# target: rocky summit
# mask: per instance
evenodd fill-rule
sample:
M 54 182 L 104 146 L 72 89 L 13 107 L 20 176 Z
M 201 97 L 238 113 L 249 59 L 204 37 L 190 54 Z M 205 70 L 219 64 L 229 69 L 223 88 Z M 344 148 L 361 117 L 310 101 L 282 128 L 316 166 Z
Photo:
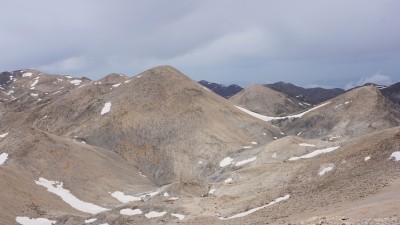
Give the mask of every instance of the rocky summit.
M 171 66 L 159 66 L 133 76 L 114 73 L 96 81 L 83 77 L 51 74 L 29 69 L 0 73 L 0 224 L 57 224 L 65 225 L 88 224 L 98 225 L 141 224 L 400 224 L 400 114 L 398 102 L 398 84 L 390 86 L 367 85 L 344 92 L 340 89 L 300 93 L 281 90 L 282 84 L 269 87 L 255 84 L 242 90 L 237 88 L 222 98 L 205 85 L 206 81 L 197 83 Z

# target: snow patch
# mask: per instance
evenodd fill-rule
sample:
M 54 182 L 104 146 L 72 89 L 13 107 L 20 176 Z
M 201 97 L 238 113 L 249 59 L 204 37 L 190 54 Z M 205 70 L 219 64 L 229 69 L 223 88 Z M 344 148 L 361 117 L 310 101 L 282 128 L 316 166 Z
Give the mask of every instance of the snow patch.
M 111 196 L 115 198 L 121 202 L 124 203 L 132 202 L 133 201 L 140 201 L 141 199 L 141 197 L 135 197 L 130 195 L 126 195 L 122 192 L 118 191 L 114 191 L 116 192 L 111 193 Z
M 251 149 L 253 147 L 251 146 L 244 146 L 241 148 L 246 149 Z
M 132 210 L 132 209 L 127 208 L 125 209 L 121 209 L 120 212 L 121 215 L 127 215 L 131 216 L 138 215 L 142 214 L 142 211 L 140 209 L 136 209 Z
M 217 218 L 221 220 L 226 220 L 243 217 L 251 214 L 262 209 L 280 202 L 283 201 L 284 201 L 290 198 L 290 195 L 288 194 L 286 195 L 278 198 L 273 201 L 272 201 L 266 205 L 260 207 L 254 208 L 245 212 L 234 215 L 226 218 L 222 217 Z
M 371 158 L 371 156 L 366 156 L 364 159 L 364 161 L 369 161 Z
M 273 158 L 277 158 L 277 153 L 276 152 L 272 154 L 271 157 Z
M 16 217 L 16 222 L 22 225 L 52 225 L 56 223 L 57 221 L 46 219 L 48 218 L 32 218 L 32 219 L 28 217 Z
M 240 166 L 251 162 L 256 160 L 257 157 L 255 156 L 256 157 L 248 158 L 248 159 L 237 162 L 236 163 L 235 165 L 238 166 Z
M 337 147 L 331 147 L 324 149 L 316 150 L 312 152 L 305 155 L 299 157 L 295 157 L 289 158 L 289 161 L 292 161 L 302 159 L 306 159 L 314 157 L 319 155 L 322 154 L 328 153 L 333 151 L 341 147 L 339 146 L 335 146 Z
M 76 86 L 81 85 L 79 84 L 83 81 L 82 80 L 76 79 L 75 80 L 71 80 L 70 83 Z
M 217 190 L 215 189 L 210 189 L 208 193 L 211 194 L 215 194 L 213 193 Z
M 123 82 L 125 83 L 125 84 L 130 82 L 132 80 L 127 80 Z
M 23 73 L 22 77 L 31 77 L 33 74 L 30 72 L 26 72 L 28 73 Z
M 179 214 L 175 214 L 171 213 L 171 216 L 178 218 L 179 220 L 183 220 L 185 217 L 185 215 Z
M 251 144 L 256 145 L 257 145 L 257 142 L 251 142 Z
M 105 104 L 101 111 L 101 115 L 103 115 L 109 112 L 111 108 L 111 102 L 109 102 L 105 103 Z
M 324 175 L 324 174 L 333 170 L 334 168 L 334 166 L 328 166 L 330 167 L 326 167 L 321 170 L 318 174 L 320 176 Z
M 229 157 L 227 157 L 223 159 L 220 163 L 220 167 L 224 167 L 230 165 L 233 161 L 233 159 Z
M 235 107 L 236 107 L 241 110 L 252 116 L 265 121 L 277 120 L 286 119 L 299 118 L 310 112 L 326 105 L 330 104 L 330 102 L 326 102 L 310 109 L 304 112 L 299 114 L 282 117 L 272 117 L 259 114 L 246 109 L 235 105 Z
M 315 145 L 311 144 L 304 143 L 300 143 L 299 146 L 313 147 L 315 147 Z
M 390 157 L 389 159 L 395 158 L 394 159 L 394 161 L 399 161 L 400 159 L 400 151 L 395 151 L 397 152 L 393 152 Z
M 84 221 L 86 224 L 95 222 L 97 219 L 98 218 L 90 218 L 92 219 L 88 219 Z
M 170 193 L 166 192 L 162 195 L 165 197 L 169 197 L 169 194 Z
M 8 153 L 3 153 L 1 154 L 0 155 L 0 165 L 4 164 L 5 162 L 8 158 Z
M 145 215 L 146 218 L 154 218 L 163 216 L 167 213 L 166 211 L 160 212 L 154 211 L 152 211 L 146 214 Z
M 229 178 L 225 180 L 224 183 L 230 183 L 234 180 L 231 178 Z
M 117 84 L 112 85 L 112 87 L 117 87 L 121 85 L 121 83 L 117 83 Z
M 94 204 L 82 201 L 70 193 L 70 191 L 63 188 L 63 183 L 58 181 L 51 181 L 44 178 L 40 177 L 38 181 L 35 181 L 36 184 L 47 188 L 47 192 L 48 191 L 58 196 L 64 201 L 72 207 L 78 210 L 86 213 L 95 214 L 108 210 L 108 209 L 98 206 Z
M 31 93 L 30 95 L 34 97 L 38 97 L 38 94 Z
M 174 201 L 179 199 L 179 197 L 172 197 L 167 200 L 171 201 Z
M 1 134 L 0 137 L 1 138 L 7 137 L 6 136 L 10 133 L 6 132 L 8 133 Z

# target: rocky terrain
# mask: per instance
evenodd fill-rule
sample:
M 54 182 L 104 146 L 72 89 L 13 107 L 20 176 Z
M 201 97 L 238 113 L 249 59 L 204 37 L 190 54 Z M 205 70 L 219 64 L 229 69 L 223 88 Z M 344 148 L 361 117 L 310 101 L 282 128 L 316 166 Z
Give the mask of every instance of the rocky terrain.
M 397 105 L 393 101 L 394 91 L 383 95 L 383 90 L 373 86 L 360 87 L 339 95 L 327 101 L 304 104 L 303 99 L 259 85 L 253 85 L 227 100 L 169 66 L 160 66 L 131 77 L 121 74 L 110 74 L 97 81 L 63 75 L 53 75 L 34 70 L 21 70 L 0 73 L 0 224 L 91 224 L 95 225 L 140 224 L 399 224 L 400 160 L 400 118 Z

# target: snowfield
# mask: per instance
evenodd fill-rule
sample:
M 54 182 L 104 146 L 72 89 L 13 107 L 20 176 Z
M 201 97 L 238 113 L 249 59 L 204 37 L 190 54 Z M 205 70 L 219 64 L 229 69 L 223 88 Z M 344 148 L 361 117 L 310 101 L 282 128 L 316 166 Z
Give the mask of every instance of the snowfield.
M 16 217 L 16 222 L 22 225 L 52 225 L 56 223 L 57 221 L 50 220 L 46 218 L 32 218 L 32 219 L 28 217 Z
M 247 159 L 237 162 L 236 162 L 235 166 L 240 166 L 251 162 L 255 161 L 257 157 L 256 156 L 248 159 Z
M 300 143 L 299 146 L 311 147 L 315 147 L 315 145 L 311 144 L 304 143 Z
M 167 213 L 166 211 L 160 212 L 154 211 L 152 211 L 146 214 L 145 215 L 146 218 L 154 218 L 163 216 Z
M 121 202 L 124 203 L 132 202 L 133 201 L 140 201 L 141 199 L 141 197 L 135 197 L 130 195 L 126 195 L 122 192 L 118 191 L 114 191 L 116 192 L 111 193 L 111 196 L 115 198 Z
M 171 216 L 178 218 L 179 220 L 183 220 L 185 217 L 185 215 L 179 214 L 175 214 L 171 213 Z
M 109 112 L 110 112 L 111 106 L 111 102 L 109 102 L 105 103 L 105 104 L 101 111 L 101 115 L 103 115 Z
M 132 209 L 127 208 L 125 209 L 121 209 L 120 212 L 121 215 L 127 215 L 131 216 L 138 215 L 142 214 L 142 211 L 140 209 L 136 209 L 132 210 Z
M 389 159 L 395 158 L 394 159 L 394 161 L 400 161 L 400 151 L 395 151 L 397 152 L 393 152 L 390 157 Z
M 33 74 L 30 72 L 26 72 L 28 73 L 23 73 L 22 77 L 31 77 Z
M 76 79 L 75 80 L 71 80 L 70 83 L 76 86 L 81 85 L 79 84 L 83 81 L 82 80 Z
M 332 166 L 328 166 L 330 167 L 326 167 L 319 172 L 318 174 L 319 176 L 323 176 L 324 174 L 329 172 L 333 170 L 335 168 Z
M 86 224 L 94 222 L 98 219 L 94 218 L 90 218 L 92 219 L 88 219 L 84 221 Z
M 282 117 L 274 117 L 262 115 L 251 111 L 236 105 L 234 106 L 246 113 L 252 116 L 265 121 L 277 120 L 286 119 L 299 118 L 310 112 L 326 105 L 330 104 L 330 102 L 326 102 L 326 103 L 321 104 L 304 112 L 299 114 Z
M 223 159 L 220 163 L 220 167 L 225 167 L 229 165 L 233 162 L 233 159 L 229 157 L 227 157 Z
M 323 154 L 331 152 L 341 147 L 339 146 L 335 146 L 337 147 L 331 147 L 324 149 L 314 151 L 305 155 L 299 157 L 295 157 L 289 158 L 289 161 L 293 161 L 301 159 L 305 159 L 312 158 L 321 154 Z
M 1 154 L 0 155 L 0 165 L 4 164 L 5 162 L 8 158 L 8 153 L 3 153 Z
M 93 214 L 96 214 L 105 211 L 110 210 L 91 203 L 86 202 L 82 201 L 70 193 L 70 191 L 63 188 L 63 183 L 58 181 L 51 181 L 44 178 L 40 177 L 38 181 L 35 181 L 36 184 L 47 188 L 47 192 L 48 191 L 60 197 L 61 199 L 72 207 L 82 212 Z

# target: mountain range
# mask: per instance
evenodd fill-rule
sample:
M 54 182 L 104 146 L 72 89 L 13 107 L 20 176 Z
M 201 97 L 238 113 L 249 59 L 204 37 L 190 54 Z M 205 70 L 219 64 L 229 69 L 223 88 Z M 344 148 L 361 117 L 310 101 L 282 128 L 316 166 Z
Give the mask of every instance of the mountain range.
M 386 87 L 367 85 L 350 90 L 313 88 L 307 89 L 281 82 L 270 85 L 255 84 L 243 89 L 236 85 L 226 87 L 202 81 L 197 83 L 171 66 L 159 66 L 133 76 L 114 73 L 96 81 L 87 78 L 53 74 L 28 69 L 0 73 L 0 224 L 91 224 L 95 225 L 128 224 L 354 224 L 399 224 L 400 200 L 400 133 L 399 84 Z

